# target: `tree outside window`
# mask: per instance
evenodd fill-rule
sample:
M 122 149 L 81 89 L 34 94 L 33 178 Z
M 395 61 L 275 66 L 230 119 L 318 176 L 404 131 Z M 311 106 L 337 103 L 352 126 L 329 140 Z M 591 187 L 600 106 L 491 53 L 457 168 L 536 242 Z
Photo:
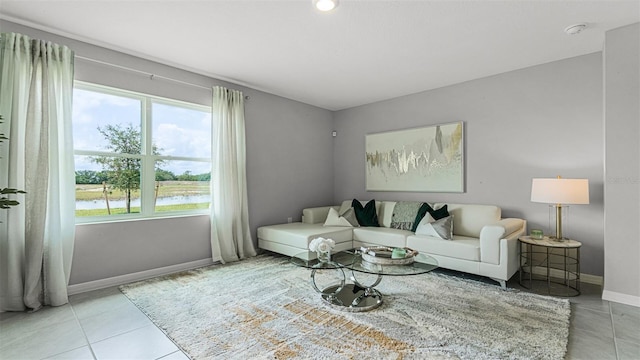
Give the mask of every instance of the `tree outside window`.
M 77 82 L 74 94 L 74 114 L 73 119 L 76 174 L 76 214 L 78 221 L 107 221 L 112 218 L 128 217 L 149 217 L 158 214 L 168 215 L 202 211 L 208 209 L 210 201 L 209 183 L 210 179 L 211 119 L 209 108 L 197 105 L 117 89 Z

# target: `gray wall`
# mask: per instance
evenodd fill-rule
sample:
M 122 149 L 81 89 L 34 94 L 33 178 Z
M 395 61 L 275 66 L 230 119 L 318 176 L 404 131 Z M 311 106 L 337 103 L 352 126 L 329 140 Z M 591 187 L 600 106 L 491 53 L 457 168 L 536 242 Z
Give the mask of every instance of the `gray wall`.
M 640 219 L 640 29 L 640 24 L 636 24 L 607 32 L 605 38 L 604 67 L 605 130 L 605 264 L 604 299 L 640 305 Z
M 564 234 L 582 242 L 582 272 L 599 276 L 603 275 L 603 214 L 602 53 L 591 54 L 497 75 L 442 88 L 336 112 L 334 116 L 335 129 L 339 132 L 334 142 L 335 202 L 355 197 L 365 199 L 494 204 L 503 207 L 503 217 L 519 217 L 528 220 L 528 229 L 539 228 L 550 234 L 547 204 L 530 203 L 531 178 L 539 177 L 589 178 L 591 204 L 571 206 L 564 227 Z M 365 188 L 365 168 L 364 155 L 366 134 L 445 123 L 464 121 L 466 169 L 466 193 L 367 192 Z
M 503 216 L 522 217 L 529 221 L 529 228 L 541 228 L 549 232 L 547 206 L 529 202 L 531 178 L 557 176 L 590 179 L 591 204 L 571 207 L 564 234 L 583 242 L 582 273 L 602 275 L 604 266 L 603 148 L 602 53 L 596 53 L 467 82 L 333 113 L 329 111 L 276 96 L 27 27 L 3 21 L 1 30 L 18 32 L 68 45 L 79 55 L 205 86 L 222 85 L 241 90 L 251 98 L 246 102 L 248 182 L 251 227 L 254 235 L 257 226 L 286 222 L 287 216 L 299 221 L 301 208 L 340 202 L 354 197 L 365 199 L 413 200 L 497 204 L 503 208 Z M 145 220 L 114 224 L 78 225 L 71 284 L 75 284 L 209 258 L 210 253 L 208 220 L 206 216 L 190 216 L 182 218 Z M 465 121 L 466 192 L 461 194 L 393 192 L 369 192 L 365 191 L 364 142 L 365 134 L 430 125 L 454 121 Z M 210 91 L 133 73 L 118 71 L 111 67 L 78 59 L 76 66 L 76 79 L 140 91 L 210 106 Z M 330 137 L 333 129 L 339 131 L 336 138 Z
M 247 149 L 247 166 L 250 225 L 255 238 L 256 228 L 262 225 L 286 222 L 288 217 L 299 221 L 303 207 L 329 203 L 333 197 L 332 115 L 330 111 L 251 89 L 182 70 L 2 20 L 2 32 L 16 32 L 66 45 L 72 48 L 78 55 L 208 87 L 220 85 L 243 91 L 249 98 L 245 106 Z M 210 258 L 209 225 L 207 216 L 189 216 L 169 219 L 142 220 L 113 223 L 77 225 L 70 285 Z M 106 85 L 207 105 L 211 105 L 211 91 L 156 78 L 152 80 L 147 76 L 84 60 L 76 59 L 76 79 Z

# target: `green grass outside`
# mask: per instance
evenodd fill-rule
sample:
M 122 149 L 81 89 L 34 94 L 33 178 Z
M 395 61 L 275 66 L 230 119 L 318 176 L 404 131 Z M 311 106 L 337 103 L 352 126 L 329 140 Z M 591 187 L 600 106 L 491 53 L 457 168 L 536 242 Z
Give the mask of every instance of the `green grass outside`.
M 179 196 L 187 196 L 206 195 L 210 193 L 209 182 L 199 181 L 164 181 L 159 183 L 157 198 Z M 76 184 L 76 201 L 104 201 L 103 185 L 99 184 Z M 205 209 L 209 208 L 209 202 L 205 203 L 193 203 L 155 206 L 155 213 Z M 101 209 L 76 210 L 76 217 L 105 216 L 109 215 L 105 206 Z M 116 189 L 108 188 L 108 197 L 109 201 L 124 200 L 125 198 L 124 192 Z M 126 214 L 126 210 L 123 206 L 122 208 L 111 208 L 111 215 Z M 131 214 L 140 213 L 140 207 L 131 207 Z M 136 199 L 140 197 L 140 191 L 134 191 L 131 198 Z
M 160 206 L 156 206 L 155 211 L 156 213 L 165 212 L 169 212 L 190 210 L 209 209 L 209 202 L 206 203 L 199 203 L 181 204 Z M 102 209 L 76 210 L 76 217 L 101 216 L 107 216 L 109 215 L 106 208 Z M 126 208 L 111 208 L 111 215 L 126 214 Z M 131 213 L 134 214 L 140 213 L 140 207 L 131 207 Z

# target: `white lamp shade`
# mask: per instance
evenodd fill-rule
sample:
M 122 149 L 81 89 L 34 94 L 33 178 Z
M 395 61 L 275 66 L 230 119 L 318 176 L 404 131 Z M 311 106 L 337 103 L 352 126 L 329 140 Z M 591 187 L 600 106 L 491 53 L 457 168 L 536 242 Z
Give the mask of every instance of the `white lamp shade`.
M 533 202 L 553 204 L 589 204 L 589 188 L 588 179 L 544 178 L 535 178 L 532 180 L 531 201 Z

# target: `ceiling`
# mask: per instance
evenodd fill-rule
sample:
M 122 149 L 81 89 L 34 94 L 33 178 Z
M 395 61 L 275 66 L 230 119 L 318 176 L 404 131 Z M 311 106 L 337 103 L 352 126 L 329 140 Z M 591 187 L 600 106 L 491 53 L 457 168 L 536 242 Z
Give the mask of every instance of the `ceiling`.
M 338 110 L 440 87 L 570 57 L 602 51 L 605 31 L 640 21 L 640 1 L 519 0 L 499 1 L 384 1 L 342 0 L 334 12 L 322 13 L 312 8 L 312 0 L 235 0 L 231 1 L 199 0 L 170 1 L 166 0 L 116 1 L 1 0 L 0 18 L 16 22 L 250 87 L 331 110 Z M 568 25 L 585 22 L 589 28 L 577 35 L 567 35 L 563 31 Z

